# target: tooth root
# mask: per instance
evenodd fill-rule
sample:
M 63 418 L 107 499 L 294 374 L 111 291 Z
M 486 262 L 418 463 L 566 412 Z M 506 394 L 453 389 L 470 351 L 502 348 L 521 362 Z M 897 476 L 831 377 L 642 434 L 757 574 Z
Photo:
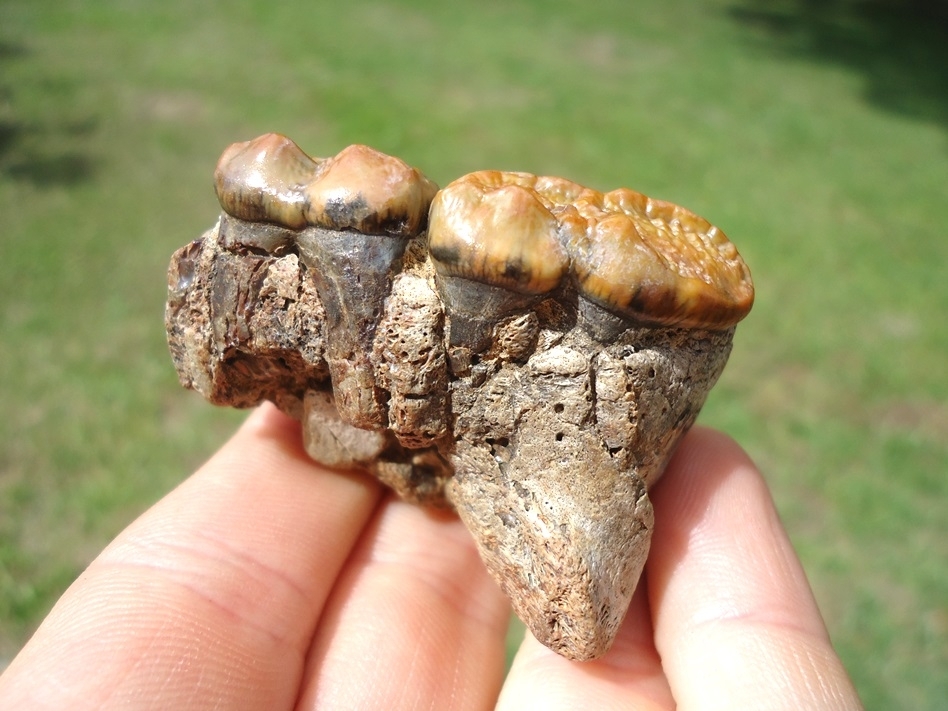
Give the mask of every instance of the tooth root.
M 593 367 L 588 353 L 568 345 L 555 345 L 530 357 L 522 377 L 500 374 L 481 389 L 480 401 L 470 407 L 498 429 L 480 441 L 459 441 L 451 456 L 456 475 L 447 487 L 450 499 L 473 536 L 489 570 L 511 599 L 515 610 L 537 639 L 567 658 L 585 660 L 599 657 L 609 649 L 625 615 L 647 555 L 654 520 L 644 481 L 632 469 L 617 466 L 594 425 Z
M 466 346 L 473 353 L 480 353 L 489 346 L 493 329 L 496 323 L 508 315 L 527 309 L 543 297 L 524 294 L 457 276 L 435 274 L 435 283 L 448 315 L 448 347 Z
M 303 398 L 302 411 L 304 442 L 305 449 L 314 460 L 330 468 L 345 469 L 358 468 L 368 470 L 382 454 L 388 439 L 384 432 L 355 427 L 340 418 L 332 393 L 320 390 L 308 390 Z
M 303 424 L 303 441 L 305 449 L 312 459 L 328 467 L 346 470 L 358 469 L 373 475 L 403 498 L 420 504 L 444 507 L 446 503 L 444 496 L 444 483 L 454 474 L 450 467 L 434 448 L 412 450 L 400 448 L 389 432 L 354 427 L 340 417 L 333 395 L 323 390 L 310 390 L 305 393 L 297 415 Z
M 400 261 L 406 246 L 405 240 L 382 235 L 368 235 L 349 230 L 330 230 L 313 227 L 300 232 L 297 242 L 303 262 L 308 266 L 325 310 L 326 356 L 340 414 L 347 422 L 357 427 L 375 428 L 385 426 L 384 397 L 376 382 L 376 373 L 370 357 L 374 338 L 384 302 L 390 291 L 393 275 L 400 269 Z
M 580 294 L 577 299 L 578 308 L 577 313 L 578 321 L 582 328 L 592 337 L 602 343 L 610 343 L 631 325 L 628 319 L 618 315 Z
M 320 317 L 323 307 L 305 278 L 305 271 L 294 254 L 279 257 L 239 254 L 224 250 L 217 226 L 204 234 L 202 239 L 174 253 L 169 269 L 169 296 L 166 319 L 169 347 L 182 383 L 198 391 L 214 404 L 249 408 L 268 398 L 282 407 L 295 394 L 326 380 Z M 304 345 L 298 328 L 308 320 L 310 326 Z
M 226 249 L 231 250 L 245 248 L 273 255 L 281 254 L 291 249 L 295 244 L 297 232 L 281 225 L 269 223 L 251 222 L 233 216 L 223 211 L 220 217 L 220 237 L 221 245 Z
M 448 432 L 449 423 L 447 358 L 443 334 L 443 311 L 440 301 L 426 279 L 416 275 L 402 273 L 395 279 L 390 296 L 386 301 L 385 312 L 376 332 L 373 355 L 378 366 L 379 382 L 388 393 L 388 425 L 403 447 L 415 449 L 431 446 Z

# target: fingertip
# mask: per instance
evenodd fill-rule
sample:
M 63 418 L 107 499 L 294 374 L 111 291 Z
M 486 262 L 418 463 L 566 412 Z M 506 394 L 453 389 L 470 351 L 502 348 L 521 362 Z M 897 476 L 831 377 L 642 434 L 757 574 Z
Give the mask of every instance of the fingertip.
M 804 610 L 813 633 L 826 634 L 811 594 L 808 581 L 783 527 L 764 478 L 747 454 L 731 437 L 707 428 L 695 428 L 683 441 L 665 475 L 651 494 L 655 511 L 655 529 L 648 566 L 650 585 L 657 616 L 673 610 L 673 620 L 689 609 L 696 618 L 759 611 L 762 606 L 774 606 L 788 617 Z M 667 597 L 681 596 L 674 606 L 663 605 Z
M 745 474 L 754 478 L 757 471 L 755 466 L 741 446 L 729 435 L 708 427 L 695 426 L 682 439 L 662 477 L 650 493 L 653 502 L 668 500 L 676 502 L 673 510 L 681 514 L 682 504 L 691 504 L 697 500 L 699 504 L 707 498 L 710 489 L 716 488 L 724 478 Z M 762 494 L 769 500 L 765 484 L 757 493 Z
M 652 494 L 656 520 L 651 553 L 646 569 L 658 649 L 678 704 L 698 703 L 712 707 L 729 699 L 735 706 L 768 707 L 777 702 L 809 708 L 858 706 L 851 684 L 832 647 L 803 569 L 782 524 L 763 476 L 741 447 L 732 438 L 707 428 L 696 428 L 687 435 Z
M 765 482 L 744 450 L 730 436 L 709 428 L 695 426 L 682 440 L 663 476 L 650 492 L 655 514 L 655 524 L 648 566 L 653 589 L 661 589 L 684 562 L 702 565 L 714 546 L 721 546 L 724 556 L 737 541 L 743 541 L 751 525 L 779 526 L 779 520 Z M 749 518 L 751 511 L 758 515 Z
M 293 418 L 279 409 L 273 403 L 265 402 L 250 412 L 234 436 L 235 440 L 249 437 L 258 441 L 274 443 L 282 450 L 307 459 L 302 439 L 302 430 L 299 420 Z
M 327 606 L 325 618 L 313 641 L 299 704 L 303 708 L 487 708 L 493 705 L 503 677 L 503 643 L 509 617 L 509 603 L 483 566 L 470 535 L 455 515 L 422 507 L 399 500 L 388 493 L 347 562 Z

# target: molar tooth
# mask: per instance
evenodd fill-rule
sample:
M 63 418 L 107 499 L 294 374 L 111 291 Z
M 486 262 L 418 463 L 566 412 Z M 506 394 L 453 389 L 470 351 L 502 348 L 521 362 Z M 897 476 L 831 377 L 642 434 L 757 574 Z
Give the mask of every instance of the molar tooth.
M 559 223 L 533 187 L 537 177 L 529 174 L 482 171 L 461 178 L 439 192 L 433 200 L 429 217 L 428 244 L 436 272 L 436 283 L 451 317 L 449 341 L 452 346 L 465 342 L 474 350 L 485 348 L 493 322 L 506 315 L 527 308 L 559 285 L 568 267 L 568 258 L 558 238 Z
M 279 134 L 269 133 L 249 141 L 231 144 L 221 155 L 215 173 L 215 187 L 219 202 L 226 213 L 243 220 L 274 223 L 296 230 L 306 226 L 304 186 L 312 180 L 318 163 L 308 156 L 290 139 Z
M 582 296 L 609 311 L 643 325 L 720 329 L 732 327 L 750 311 L 754 292 L 748 269 L 735 248 L 722 233 L 697 215 L 670 203 L 650 199 L 634 191 L 622 189 L 603 195 L 598 199 L 583 198 L 576 203 L 577 210 L 587 221 L 589 226 L 585 233 L 573 232 L 568 246 L 579 291 Z M 591 327 L 593 334 L 599 329 L 607 336 L 613 335 L 594 309 L 586 309 L 592 318 Z

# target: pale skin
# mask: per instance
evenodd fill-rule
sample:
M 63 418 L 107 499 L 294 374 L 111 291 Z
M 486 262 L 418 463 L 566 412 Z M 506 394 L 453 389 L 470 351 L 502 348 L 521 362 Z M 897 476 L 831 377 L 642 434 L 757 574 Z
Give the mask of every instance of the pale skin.
M 735 443 L 715 431 L 697 428 L 687 435 L 660 483 L 652 491 L 657 525 L 645 574 L 613 649 L 599 661 L 578 663 L 558 657 L 527 635 L 505 680 L 503 670 L 509 605 L 482 565 L 469 535 L 455 517 L 399 502 L 368 477 L 325 470 L 304 455 L 298 424 L 266 405 L 257 410 L 209 462 L 122 533 L 74 583 L 0 679 L 0 708 L 59 709 L 754 709 L 859 709 L 859 699 L 831 644 L 804 573 L 781 524 L 759 471 Z

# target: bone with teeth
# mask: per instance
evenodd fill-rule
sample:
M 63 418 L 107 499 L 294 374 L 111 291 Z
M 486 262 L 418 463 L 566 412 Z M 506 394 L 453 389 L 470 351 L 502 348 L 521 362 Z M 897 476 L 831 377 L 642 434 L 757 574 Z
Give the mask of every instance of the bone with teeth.
M 329 466 L 362 468 L 411 501 L 454 508 L 470 530 L 486 564 L 536 638 L 570 659 L 591 659 L 605 654 L 618 630 L 647 555 L 653 523 L 648 493 L 727 362 L 735 325 L 751 308 L 753 289 L 747 267 L 721 231 L 682 208 L 627 190 L 599 193 L 567 180 L 495 171 L 474 172 L 441 190 L 399 160 L 356 145 L 327 160 L 311 160 L 288 139 L 271 134 L 224 151 L 215 178 L 223 213 L 218 225 L 172 257 L 166 325 L 179 379 L 217 403 L 248 406 L 267 398 L 302 421 L 309 455 Z

